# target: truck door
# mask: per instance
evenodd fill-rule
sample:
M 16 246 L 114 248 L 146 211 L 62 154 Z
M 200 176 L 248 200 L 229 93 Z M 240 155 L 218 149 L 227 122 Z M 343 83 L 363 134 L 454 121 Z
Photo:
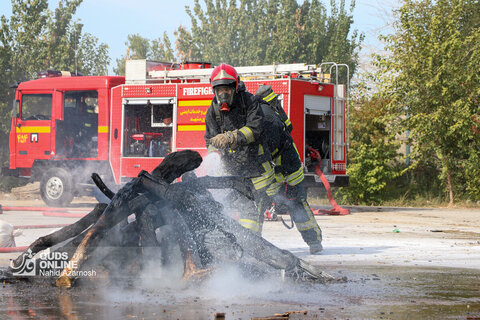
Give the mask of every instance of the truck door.
M 15 142 L 16 146 L 16 166 L 22 168 L 28 168 L 32 167 L 34 160 L 41 159 L 49 159 L 51 154 L 51 138 L 52 110 L 53 92 L 38 92 L 32 93 L 23 92 L 20 96 L 20 105 L 19 112 L 14 119 L 16 136 Z
M 331 141 L 332 137 L 331 130 L 331 121 L 332 99 L 328 97 L 309 95 L 304 95 L 305 115 L 305 142 L 307 146 L 318 151 L 321 157 L 321 170 L 325 173 L 330 173 L 332 169 L 331 166 Z M 305 166 L 309 172 L 313 172 L 316 165 L 315 160 L 310 158 L 310 153 L 306 151 Z
M 68 159 L 75 159 L 96 158 L 98 155 L 98 92 L 94 90 L 85 90 L 83 91 L 65 91 L 63 94 L 63 116 L 56 120 L 56 130 L 55 137 L 56 153 L 57 157 Z

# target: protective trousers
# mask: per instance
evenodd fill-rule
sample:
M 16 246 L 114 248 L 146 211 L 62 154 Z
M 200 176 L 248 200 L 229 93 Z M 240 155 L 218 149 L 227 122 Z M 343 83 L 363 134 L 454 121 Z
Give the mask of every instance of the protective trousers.
M 303 185 L 304 175 L 303 170 L 296 147 L 293 143 L 290 148 L 274 158 L 274 162 L 276 171 L 274 180 L 266 190 L 267 195 L 273 198 L 276 205 L 286 205 L 292 219 L 305 242 L 310 246 L 320 244 L 322 240 L 322 233 L 320 228 L 306 199 L 307 197 L 306 191 Z
M 274 198 L 275 204 L 279 203 L 279 204 L 283 203 L 288 210 L 292 220 L 293 220 L 304 241 L 310 246 L 320 244 L 322 240 L 322 232 L 306 199 L 306 191 L 302 183 L 296 184 L 298 185 L 292 186 L 285 183 L 282 192 L 277 193 Z
M 270 161 L 266 161 L 261 164 L 263 173 L 259 176 L 251 179 L 252 185 L 251 187 L 255 203 L 255 208 L 250 208 L 241 211 L 239 222 L 241 225 L 259 235 L 261 235 L 263 224 L 265 210 L 269 209 L 272 204 L 272 201 L 266 192 L 267 188 L 274 181 L 275 173 Z M 260 144 L 259 151 L 259 156 L 263 156 L 264 150 Z

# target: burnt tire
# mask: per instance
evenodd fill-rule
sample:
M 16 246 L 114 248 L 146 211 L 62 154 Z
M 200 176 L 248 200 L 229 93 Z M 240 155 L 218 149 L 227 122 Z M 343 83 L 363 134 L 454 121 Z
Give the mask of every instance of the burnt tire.
M 51 168 L 46 171 L 43 175 L 40 184 L 40 190 L 41 196 L 43 200 L 47 205 L 55 207 L 68 206 L 66 205 L 70 204 L 73 198 L 73 183 L 72 178 L 69 172 L 62 168 Z

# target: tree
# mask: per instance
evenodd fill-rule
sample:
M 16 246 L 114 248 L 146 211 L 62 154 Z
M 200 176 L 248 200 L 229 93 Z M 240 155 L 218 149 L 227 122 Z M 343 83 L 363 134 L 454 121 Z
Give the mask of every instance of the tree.
M 392 191 L 392 187 L 395 188 L 395 180 L 400 177 L 403 169 L 399 161 L 401 157 L 399 153 L 400 142 L 389 126 L 390 121 L 386 108 L 389 101 L 380 94 L 371 94 L 364 82 L 360 82 L 357 86 L 351 101 L 353 102 L 350 111 L 350 142 L 347 172 L 350 178 L 349 187 L 338 190 L 347 202 L 366 205 L 379 204 L 388 199 L 399 195 Z
M 195 0 L 193 8 L 186 6 L 186 12 L 190 16 L 192 24 L 191 31 L 180 25 L 174 33 L 176 54 L 175 54 L 168 36 L 165 32 L 162 39 L 150 41 L 137 34 L 128 36 L 126 54 L 117 61 L 116 74 L 124 75 L 125 60 L 133 58 L 172 61 L 176 58 L 181 61 L 203 61 L 215 64 L 226 62 L 236 66 L 302 62 L 312 64 L 330 61 L 348 64 L 352 75 L 358 66 L 358 51 L 364 36 L 356 31 L 350 32 L 353 21 L 352 12 L 355 4 L 353 0 L 349 13 L 345 8 L 345 1 L 341 0 L 339 4 L 334 0 L 331 1 L 331 14 L 327 16 L 327 9 L 317 0 L 307 0 L 301 5 L 295 0 L 205 0 L 202 6 L 199 0 Z
M 348 64 L 353 75 L 358 63 L 358 51 L 363 38 L 357 31 L 350 31 L 353 22 L 352 13 L 355 4 L 353 1 L 349 13 L 345 9 L 345 1 L 341 0 L 339 5 L 336 1 L 331 0 L 331 13 L 329 17 L 325 8 L 318 0 L 305 1 L 301 6 L 295 0 L 218 0 L 204 0 L 204 7 L 196 0 L 193 9 L 186 7 L 187 13 L 191 19 L 192 25 L 191 32 L 180 26 L 176 32 L 176 47 L 179 57 L 183 60 L 200 60 L 215 63 L 226 62 L 237 66 L 253 64 L 292 63 L 296 62 L 315 63 L 326 61 L 334 61 Z
M 2 15 L 0 19 L 1 23 L 0 30 L 0 150 L 7 150 L 11 115 L 10 108 L 14 92 L 9 87 L 17 81 L 22 81 L 34 78 L 39 71 L 49 69 L 78 71 L 86 75 L 102 74 L 106 73 L 109 60 L 107 53 L 107 45 L 98 43 L 97 38 L 87 33 L 82 32 L 83 25 L 77 21 L 73 21 L 73 17 L 82 0 L 60 0 L 57 7 L 53 12 L 49 10 L 47 0 L 12 0 L 12 17 L 8 19 Z M 0 163 L 3 165 L 8 153 L 4 151 L 0 157 Z
M 47 56 L 46 65 L 54 67 L 56 69 L 76 71 L 80 72 L 86 75 L 103 75 L 107 73 L 108 66 L 110 59 L 108 56 L 108 46 L 105 44 L 99 44 L 96 37 L 88 33 L 82 33 L 83 25 L 78 22 L 72 20 L 77 8 L 84 0 L 63 0 L 58 2 L 58 8 L 54 9 L 54 14 L 49 14 L 49 20 L 47 34 Z
M 405 0 L 397 13 L 398 17 L 395 24 L 396 32 L 386 38 L 389 55 L 378 58 L 378 64 L 384 73 L 390 75 L 382 92 L 391 99 L 387 112 L 397 116 L 393 125 L 403 131 L 409 131 L 412 153 L 413 167 L 421 162 L 434 163 L 439 173 L 439 178 L 443 181 L 450 204 L 453 204 L 456 196 L 466 195 L 479 200 L 480 180 L 480 136 L 475 133 L 475 117 L 479 115 L 480 85 L 480 75 L 477 70 L 480 63 L 480 3 L 476 0 L 425 0 L 415 1 Z
M 117 66 L 113 71 L 118 75 L 125 75 L 125 61 L 131 59 L 147 59 L 151 60 L 172 62 L 174 59 L 174 54 L 171 47 L 171 43 L 165 31 L 162 39 L 160 38 L 151 41 L 148 39 L 143 37 L 138 34 L 128 35 L 125 45 L 127 46 L 126 53 L 124 56 L 116 60 Z

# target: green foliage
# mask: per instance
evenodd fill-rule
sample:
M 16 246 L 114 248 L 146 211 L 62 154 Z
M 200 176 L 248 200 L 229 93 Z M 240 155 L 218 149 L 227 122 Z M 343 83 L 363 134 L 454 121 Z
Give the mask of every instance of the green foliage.
M 412 168 L 421 163 L 430 163 L 434 165 L 451 204 L 457 195 L 478 199 L 480 184 L 479 178 L 480 136 L 473 130 L 475 116 L 479 114 L 478 103 L 480 96 L 480 75 L 477 70 L 480 63 L 480 2 L 473 0 L 423 0 L 421 1 L 404 1 L 403 6 L 397 11 L 396 33 L 386 38 L 390 54 L 377 60 L 382 73 L 390 76 L 384 83 L 383 93 L 391 99 L 387 110 L 392 116 L 392 126 L 404 132 L 409 130 L 409 139 L 412 146 Z
M 8 152 L 8 133 L 10 129 L 11 113 L 10 109 L 14 96 L 14 91 L 8 88 L 17 81 L 31 80 L 39 71 L 49 69 L 77 71 L 87 75 L 106 74 L 109 61 L 107 53 L 108 47 L 104 44 L 99 44 L 98 39 L 87 33 L 82 32 L 83 25 L 72 19 L 82 0 L 58 0 L 58 6 L 53 12 L 48 10 L 48 0 L 12 0 L 12 17 L 8 19 L 2 15 L 0 19 L 0 150 L 4 150 L 0 157 L 0 166 L 4 166 Z
M 327 61 L 334 61 L 348 64 L 353 75 L 358 65 L 358 51 L 364 36 L 356 31 L 350 31 L 353 20 L 352 13 L 354 6 L 353 1 L 349 12 L 345 8 L 345 1 L 341 0 L 339 4 L 334 0 L 331 1 L 331 15 L 327 14 L 326 8 L 317 0 L 305 0 L 300 6 L 296 0 L 204 0 L 202 5 L 199 0 L 195 0 L 193 8 L 186 6 L 186 12 L 190 16 L 192 25 L 191 31 L 180 25 L 174 33 L 176 54 L 165 32 L 162 39 L 150 41 L 138 35 L 128 35 L 126 55 L 117 60 L 117 67 L 114 71 L 118 74 L 124 74 L 124 60 L 133 58 L 172 61 L 177 57 L 181 61 L 206 61 L 217 65 L 224 61 L 235 66 L 303 62 L 312 64 Z
M 398 151 L 400 144 L 398 140 L 387 125 L 388 120 L 384 110 L 389 101 L 377 95 L 370 95 L 364 84 L 360 84 L 353 99 L 353 106 L 350 110 L 350 136 L 349 163 L 347 167 L 347 173 L 350 177 L 350 187 L 339 189 L 339 193 L 348 203 L 363 204 L 380 204 L 387 199 L 399 195 L 395 190 L 391 190 L 395 180 L 400 177 L 401 172 L 400 157 Z
M 174 58 L 174 53 L 169 39 L 166 32 L 164 32 L 163 37 L 151 41 L 148 39 L 143 37 L 138 34 L 128 35 L 127 42 L 124 43 L 127 47 L 125 55 L 119 59 L 116 60 L 118 66 L 113 71 L 118 75 L 125 75 L 125 61 L 131 59 L 147 59 L 157 61 L 173 62 Z
M 226 62 L 236 66 L 299 62 L 318 63 L 325 61 L 335 61 L 349 64 L 352 74 L 356 69 L 358 62 L 358 50 L 363 39 L 356 31 L 351 32 L 353 3 L 348 13 L 345 9 L 345 1 L 341 0 L 339 5 L 336 1 L 331 0 L 331 14 L 327 16 L 327 9 L 317 0 L 305 1 L 300 6 L 296 0 L 229 0 L 205 0 L 203 6 L 196 0 L 193 8 L 186 8 L 192 23 L 191 32 L 182 27 L 175 32 L 178 55 L 183 60 L 197 60 L 208 61 L 216 64 Z

